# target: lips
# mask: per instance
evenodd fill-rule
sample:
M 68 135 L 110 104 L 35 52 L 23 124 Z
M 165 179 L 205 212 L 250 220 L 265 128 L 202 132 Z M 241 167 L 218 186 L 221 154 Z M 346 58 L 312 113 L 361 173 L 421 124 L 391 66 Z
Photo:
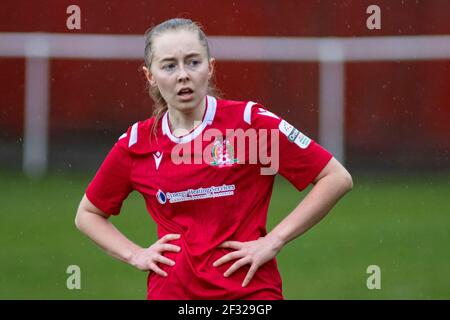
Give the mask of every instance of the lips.
M 177 94 L 178 95 L 188 95 L 193 93 L 193 90 L 190 88 L 187 87 L 180 89 Z

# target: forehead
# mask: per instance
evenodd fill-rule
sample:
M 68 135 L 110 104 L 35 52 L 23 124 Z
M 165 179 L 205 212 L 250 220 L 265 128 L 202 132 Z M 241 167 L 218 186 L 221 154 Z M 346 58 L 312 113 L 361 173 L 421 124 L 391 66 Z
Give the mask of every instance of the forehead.
M 155 37 L 153 44 L 153 53 L 156 60 L 161 59 L 167 57 L 175 57 L 189 53 L 196 52 L 200 54 L 204 54 L 205 50 L 200 41 L 197 32 L 184 30 L 179 30 L 175 31 L 168 31 L 161 34 Z

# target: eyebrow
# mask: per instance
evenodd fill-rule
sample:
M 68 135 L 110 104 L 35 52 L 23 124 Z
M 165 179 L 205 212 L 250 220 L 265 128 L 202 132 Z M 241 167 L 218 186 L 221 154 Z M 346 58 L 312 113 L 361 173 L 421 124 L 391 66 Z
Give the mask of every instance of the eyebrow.
M 166 57 L 164 58 L 159 60 L 159 64 L 160 63 L 168 61 L 172 61 L 177 60 L 173 57 Z M 200 54 L 198 53 L 191 53 L 187 54 L 184 58 L 188 58 L 200 56 Z

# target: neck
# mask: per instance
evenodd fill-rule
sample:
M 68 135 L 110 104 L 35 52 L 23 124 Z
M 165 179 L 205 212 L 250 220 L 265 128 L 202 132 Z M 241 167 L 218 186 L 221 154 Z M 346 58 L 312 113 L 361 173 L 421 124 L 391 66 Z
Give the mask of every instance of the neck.
M 175 136 L 183 135 L 196 127 L 202 122 L 203 116 L 205 112 L 206 106 L 206 98 L 201 100 L 199 105 L 191 110 L 184 111 L 178 110 L 174 108 L 168 107 L 169 125 L 171 129 Z M 181 131 L 181 134 L 177 134 L 177 131 Z

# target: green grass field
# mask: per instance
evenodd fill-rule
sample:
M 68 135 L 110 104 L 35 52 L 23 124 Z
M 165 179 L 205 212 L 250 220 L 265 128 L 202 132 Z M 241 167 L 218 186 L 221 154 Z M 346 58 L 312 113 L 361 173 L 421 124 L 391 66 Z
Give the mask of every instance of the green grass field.
M 374 176 L 354 176 L 355 189 L 341 201 L 327 218 L 303 236 L 289 243 L 279 254 L 277 258 L 283 282 L 286 299 L 450 299 L 450 176 L 397 177 Z M 38 182 L 31 182 L 18 174 L 4 173 L 0 175 L 0 236 L 2 247 L 0 251 L 0 299 L 145 299 L 147 275 L 106 255 L 76 229 L 73 223 L 76 209 L 90 176 L 66 175 L 52 176 Z M 144 202 L 139 194 L 133 193 L 125 203 L 121 216 L 111 219 L 127 236 L 140 245 L 146 246 L 156 241 L 155 226 L 145 209 Z M 283 179 L 277 179 L 269 213 L 269 230 L 293 209 L 304 193 L 299 193 Z M 68 290 L 66 286 L 67 275 L 66 270 L 69 265 L 78 265 L 81 269 L 81 290 Z M 381 290 L 369 290 L 366 285 L 367 276 L 366 270 L 369 265 L 378 265 L 381 269 Z

